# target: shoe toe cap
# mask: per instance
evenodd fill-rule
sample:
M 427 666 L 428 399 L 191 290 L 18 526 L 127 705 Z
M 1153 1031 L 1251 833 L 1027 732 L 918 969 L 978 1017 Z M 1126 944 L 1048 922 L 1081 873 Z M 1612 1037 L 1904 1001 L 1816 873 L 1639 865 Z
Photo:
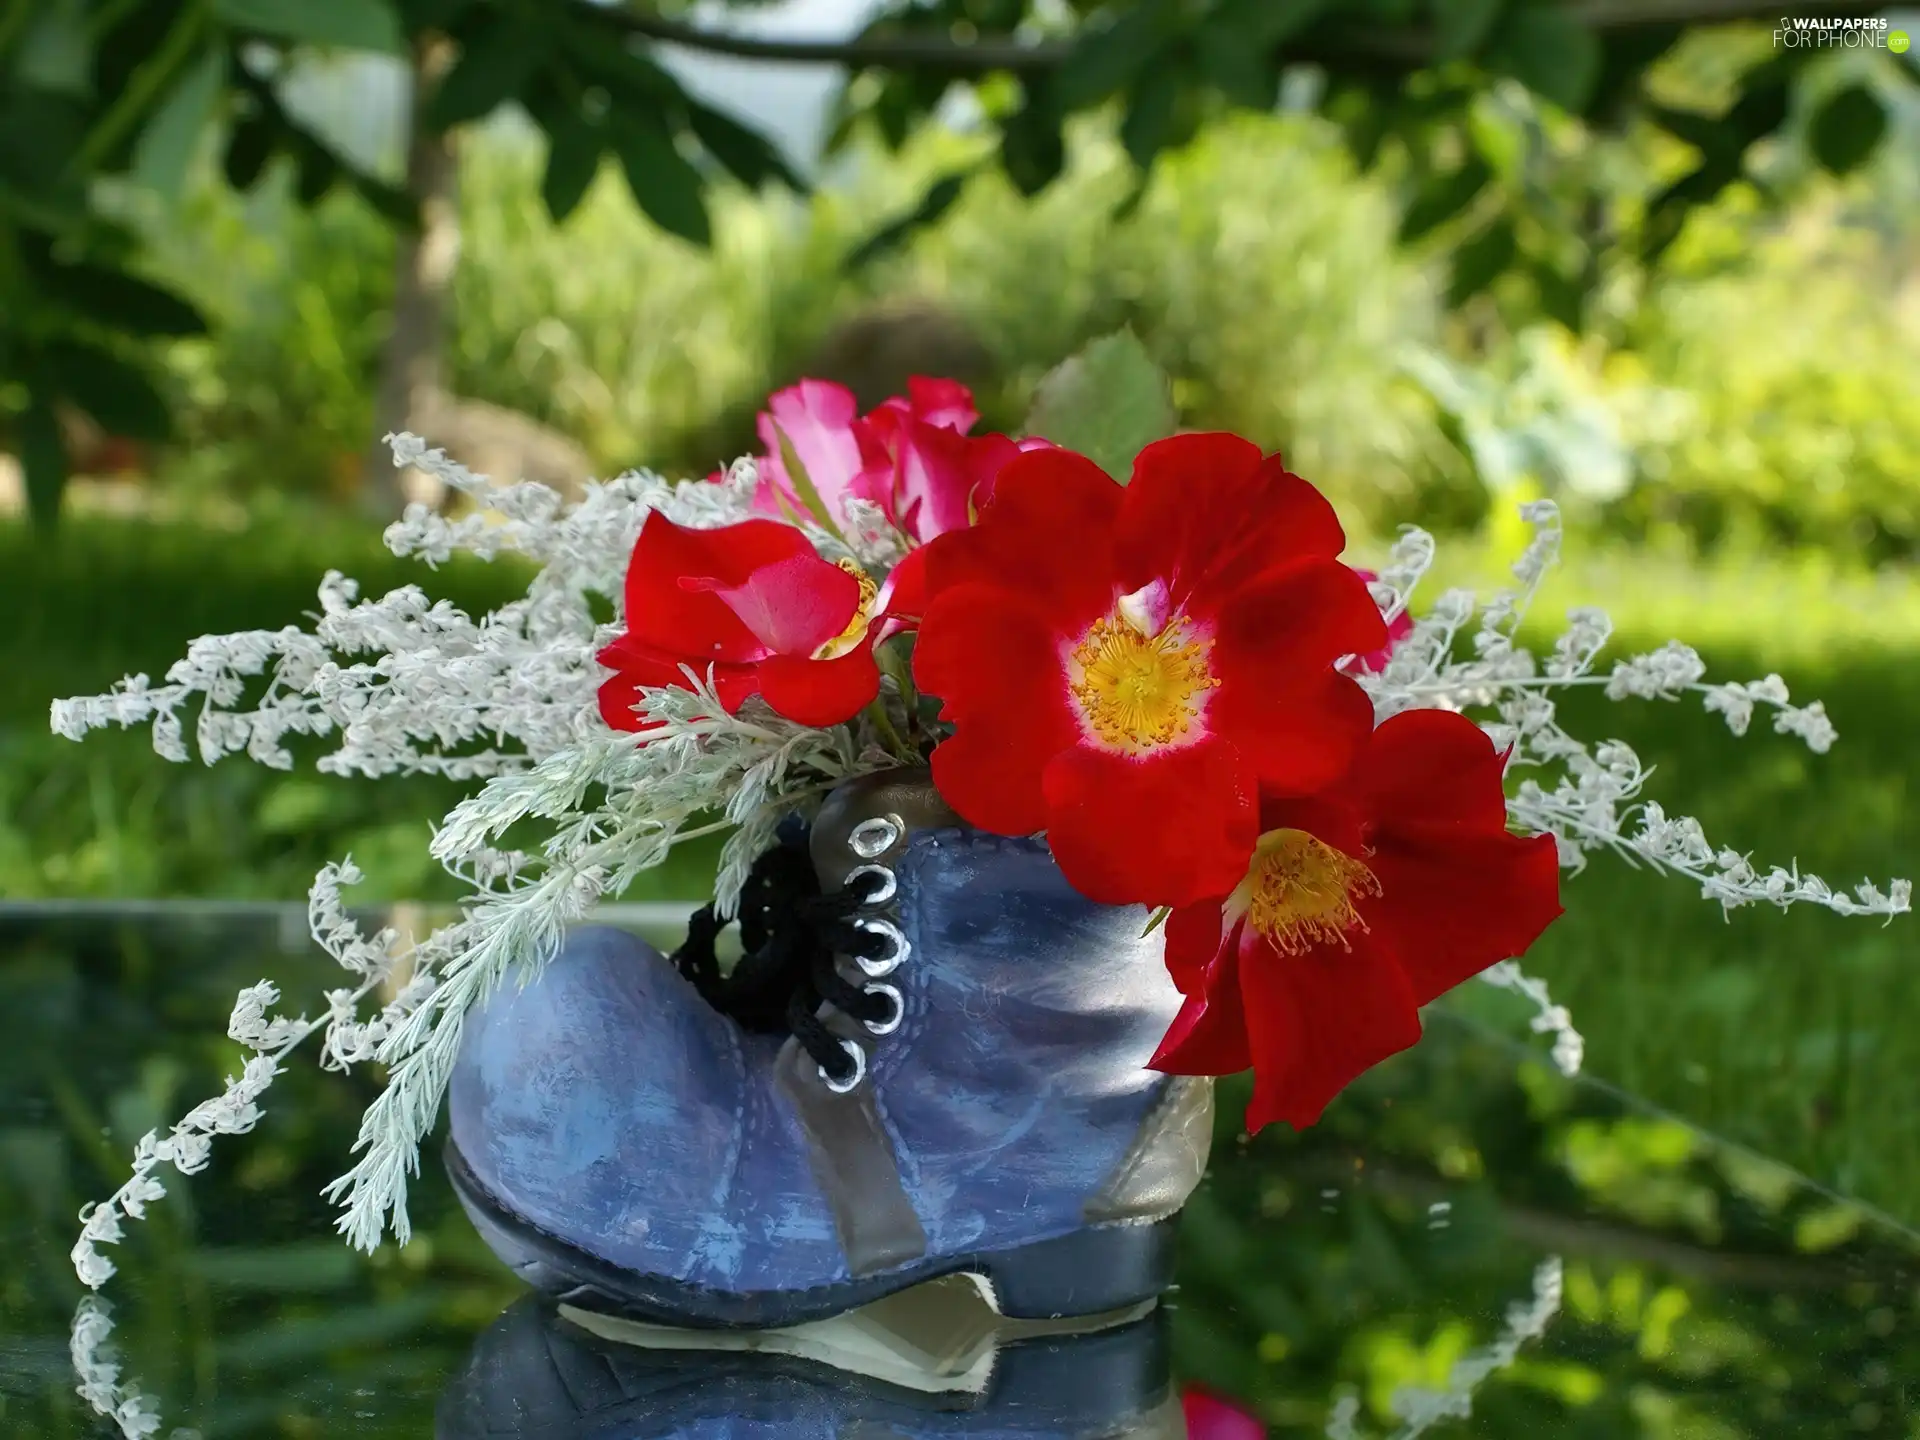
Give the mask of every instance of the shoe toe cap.
M 479 1183 L 517 1218 L 617 1264 L 653 1269 L 684 1248 L 685 1238 L 669 1233 L 677 1218 L 709 1209 L 739 1147 L 742 1069 L 737 1037 L 658 951 L 625 931 L 596 927 L 575 931 L 542 974 L 522 988 L 511 983 L 470 1018 L 448 1098 L 453 1143 Z

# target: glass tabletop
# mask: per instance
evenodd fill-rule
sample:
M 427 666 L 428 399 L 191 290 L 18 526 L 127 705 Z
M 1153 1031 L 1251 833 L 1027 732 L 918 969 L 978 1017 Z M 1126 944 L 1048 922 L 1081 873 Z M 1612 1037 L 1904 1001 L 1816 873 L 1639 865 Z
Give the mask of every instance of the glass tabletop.
M 952 1279 L 840 1319 L 771 1335 L 678 1332 L 577 1316 L 533 1299 L 480 1243 L 430 1160 L 412 1197 L 416 1239 L 363 1257 L 336 1238 L 321 1187 L 343 1169 L 371 1083 L 291 1061 L 254 1134 L 220 1141 L 208 1172 L 180 1182 L 114 1253 L 121 1272 L 91 1298 L 68 1262 L 80 1206 L 120 1184 L 135 1139 L 214 1091 L 240 1058 L 222 1033 L 235 990 L 267 976 L 309 1009 L 331 978 L 296 909 L 0 910 L 0 1435 L 25 1437 L 168 1436 L 720 1437 L 733 1435 L 1308 1436 L 1754 1440 L 1852 1435 L 1920 1438 L 1920 1234 L 1589 1078 L 1561 1078 L 1492 991 L 1435 1006 L 1423 1042 L 1353 1086 L 1311 1132 L 1239 1133 L 1245 1091 L 1224 1083 L 1212 1168 L 1183 1217 L 1177 1287 L 1153 1310 L 1104 1316 L 1089 1334 L 997 1322 L 974 1286 Z

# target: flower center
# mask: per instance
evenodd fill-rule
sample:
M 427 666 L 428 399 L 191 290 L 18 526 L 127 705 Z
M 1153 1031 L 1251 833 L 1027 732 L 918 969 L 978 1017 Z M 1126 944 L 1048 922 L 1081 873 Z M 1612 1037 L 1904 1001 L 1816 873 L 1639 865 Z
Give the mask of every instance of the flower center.
M 1192 636 L 1184 620 L 1177 618 L 1151 634 L 1136 606 L 1129 610 L 1127 597 L 1114 614 L 1096 621 L 1070 656 L 1069 685 L 1088 727 L 1106 744 L 1136 753 L 1171 744 L 1189 732 L 1202 711 L 1208 691 L 1220 684 L 1207 667 L 1211 640 Z
M 1299 956 L 1317 944 L 1337 944 L 1349 950 L 1348 930 L 1367 927 L 1357 908 L 1357 899 L 1381 894 L 1380 882 L 1366 865 L 1301 830 L 1279 829 L 1260 837 L 1248 875 L 1228 899 L 1228 912 L 1235 918 L 1242 916 L 1281 953 Z
M 850 652 L 864 639 L 872 617 L 872 610 L 878 595 L 878 586 L 854 560 L 843 558 L 834 563 L 858 581 L 859 590 L 857 604 L 849 624 L 841 634 L 820 647 L 811 658 L 817 660 L 826 660 L 838 658 Z

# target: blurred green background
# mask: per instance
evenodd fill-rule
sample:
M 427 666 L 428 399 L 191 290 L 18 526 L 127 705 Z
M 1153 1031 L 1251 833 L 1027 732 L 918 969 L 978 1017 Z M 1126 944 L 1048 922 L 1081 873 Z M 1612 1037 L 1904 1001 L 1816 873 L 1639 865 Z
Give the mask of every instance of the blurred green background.
M 1689 639 L 1724 680 L 1782 673 L 1798 698 L 1823 697 L 1842 739 L 1827 758 L 1770 733 L 1737 740 L 1694 706 L 1567 702 L 1570 730 L 1631 741 L 1658 771 L 1650 796 L 1761 863 L 1798 863 L 1838 884 L 1920 873 L 1913 742 L 1920 706 L 1920 68 L 1884 49 L 1783 50 L 1762 7 L 1674 5 L 1632 24 L 1601 4 L 975 3 L 882 7 L 868 40 L 954 47 L 1013 29 L 1064 56 L 1059 70 L 856 60 L 823 158 L 789 136 L 744 140 L 710 117 L 754 96 L 756 75 L 727 72 L 714 107 L 677 93 L 655 43 L 715 9 L 571 3 L 62 3 L 0 5 L 0 436 L 19 461 L 0 468 L 0 898 L 301 897 L 319 864 L 352 852 L 371 899 L 455 897 L 425 852 L 447 785 L 162 763 L 138 733 L 69 744 L 47 734 L 48 701 L 165 669 L 197 634 L 298 623 L 330 567 L 377 593 L 406 582 L 483 609 L 525 582 L 510 566 L 415 567 L 379 543 L 401 497 L 367 453 L 397 414 L 480 469 L 570 484 L 635 465 L 700 476 L 753 447 L 753 417 L 770 388 L 809 373 L 845 380 L 870 404 L 919 371 L 964 375 L 994 427 L 1017 425 L 1037 378 L 1093 337 L 1130 325 L 1172 378 L 1183 425 L 1248 434 L 1333 495 L 1365 560 L 1410 521 L 1439 533 L 1445 580 L 1493 582 L 1516 552 L 1515 504 L 1551 494 L 1567 512 L 1570 560 L 1529 623 L 1547 641 L 1568 603 L 1611 607 L 1623 652 Z M 1682 886 L 1601 861 L 1568 886 L 1568 913 L 1529 958 L 1586 1035 L 1590 1071 L 1910 1221 L 1920 1221 L 1920 943 L 1913 930 L 1813 914 L 1721 913 Z M 713 858 L 688 854 L 631 899 L 698 897 Z

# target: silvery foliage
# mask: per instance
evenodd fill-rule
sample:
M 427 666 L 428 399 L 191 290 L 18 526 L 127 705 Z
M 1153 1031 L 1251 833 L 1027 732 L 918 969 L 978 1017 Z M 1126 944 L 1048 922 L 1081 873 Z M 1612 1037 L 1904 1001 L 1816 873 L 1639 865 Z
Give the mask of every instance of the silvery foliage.
M 1564 1269 L 1562 1257 L 1550 1254 L 1535 1267 L 1530 1298 L 1508 1304 L 1500 1332 L 1488 1345 L 1472 1350 L 1452 1365 L 1445 1389 L 1408 1385 L 1397 1388 L 1389 1398 L 1389 1409 L 1402 1422 L 1389 1440 L 1415 1440 L 1443 1421 L 1471 1417 L 1474 1394 L 1490 1375 L 1513 1364 L 1523 1346 L 1542 1336 L 1562 1306 Z M 1351 1391 L 1337 1397 L 1324 1430 L 1327 1440 L 1361 1440 L 1356 1425 L 1361 1409 L 1360 1397 Z
M 1577 874 L 1598 849 L 1692 881 L 1727 911 L 1753 903 L 1821 905 L 1843 915 L 1893 916 L 1911 911 L 1912 881 L 1861 882 L 1849 894 L 1810 874 L 1775 866 L 1763 873 L 1742 853 L 1710 844 L 1697 819 L 1671 816 L 1640 794 L 1649 773 L 1631 748 L 1616 739 L 1593 744 L 1573 738 L 1556 722 L 1555 691 L 1598 685 L 1610 699 L 1675 700 L 1694 693 L 1738 735 L 1745 735 L 1758 708 L 1770 710 L 1774 731 L 1799 737 L 1815 754 L 1827 751 L 1838 735 L 1819 701 L 1796 707 L 1778 674 L 1755 682 L 1705 683 L 1705 665 L 1692 649 L 1676 641 L 1648 654 L 1616 659 L 1604 674 L 1597 669 L 1612 626 L 1604 611 L 1587 607 L 1569 611 L 1566 628 L 1543 661 L 1516 640 L 1545 574 L 1559 557 L 1562 532 L 1558 507 L 1549 500 L 1520 507 L 1534 535 L 1512 571 L 1518 586 L 1483 601 L 1469 590 L 1447 590 L 1419 617 L 1378 674 L 1353 672 L 1374 701 L 1377 721 L 1409 709 L 1438 708 L 1474 714 L 1498 748 L 1509 751 L 1508 774 L 1521 776 L 1508 801 L 1509 826 L 1522 833 L 1554 835 L 1562 867 Z M 1564 1073 L 1578 1070 L 1584 1046 L 1565 1009 L 1551 1003 L 1544 986 L 1507 960 L 1483 973 L 1481 979 L 1520 994 L 1536 1006 L 1535 1032 L 1554 1032 L 1553 1058 Z M 1409 613 L 1410 598 L 1434 559 L 1433 537 L 1409 526 L 1371 590 L 1389 621 Z M 1457 643 L 1478 616 L 1467 656 Z
M 728 829 L 715 896 L 725 914 L 784 815 L 808 811 L 839 781 L 912 758 L 890 744 L 907 719 L 896 679 L 882 681 L 887 722 L 814 729 L 784 721 L 756 702 L 729 717 L 705 677 L 685 671 L 685 687 L 646 691 L 642 702 L 660 726 L 644 745 L 599 718 L 597 652 L 624 629 L 618 603 L 632 546 L 649 511 L 701 528 L 747 517 L 758 476 L 744 460 L 721 482 L 670 483 L 640 471 L 594 486 L 570 508 L 542 484 L 492 485 L 410 435 L 392 439 L 396 464 L 419 467 L 476 500 L 476 513 L 450 520 L 416 505 L 386 535 L 390 549 L 437 565 L 459 550 L 489 559 L 512 552 L 539 564 L 526 596 L 476 620 L 410 586 L 369 602 L 337 571 L 324 579 L 315 627 L 201 638 L 157 687 L 135 675 L 104 696 L 55 702 L 52 728 L 73 739 L 108 725 L 150 724 L 160 754 L 187 760 L 183 709 L 198 703 L 194 739 L 204 762 L 241 751 L 277 769 L 292 766 L 288 736 L 336 738 L 318 768 L 340 774 L 438 773 L 485 783 L 444 818 L 429 847 L 440 864 L 473 888 L 461 919 L 413 943 L 389 929 L 367 938 L 347 915 L 341 893 L 360 878 L 350 857 L 321 871 L 308 896 L 312 934 L 347 974 L 316 1016 L 275 1017 L 279 991 L 265 980 L 238 996 L 228 1034 L 252 1053 L 241 1074 L 163 1135 L 143 1137 L 127 1184 L 86 1211 L 73 1259 L 83 1281 L 98 1288 L 114 1271 L 100 1251 L 162 1194 L 161 1164 L 190 1175 L 208 1164 L 212 1136 L 247 1132 L 284 1058 L 318 1030 L 322 1067 L 341 1070 L 372 1060 L 388 1068 L 387 1085 L 363 1118 L 353 1168 L 326 1191 L 343 1209 L 338 1228 L 360 1249 L 410 1237 L 405 1198 L 459 1049 L 465 1015 L 512 976 L 525 983 L 555 955 L 565 930 L 689 838 Z M 1463 591 L 1443 595 L 1379 676 L 1362 676 L 1382 718 L 1407 708 L 1492 708 L 1496 743 L 1513 746 L 1513 767 L 1537 769 L 1509 806 L 1517 828 L 1554 833 L 1569 869 L 1603 845 L 1696 879 L 1723 904 L 1812 900 L 1849 914 L 1905 911 L 1909 885 L 1837 895 L 1813 876 L 1756 874 L 1742 857 L 1708 847 L 1695 824 L 1634 803 L 1644 772 L 1627 747 L 1611 742 L 1591 752 L 1553 724 L 1552 687 L 1605 682 L 1610 694 L 1667 697 L 1695 688 L 1741 732 L 1757 704 L 1775 707 L 1775 725 L 1824 750 L 1833 733 L 1818 705 L 1793 709 L 1776 677 L 1752 686 L 1701 686 L 1698 658 L 1679 646 L 1619 664 L 1605 681 L 1589 673 L 1607 630 L 1599 612 L 1580 611 L 1543 669 L 1512 638 L 1559 540 L 1557 512 L 1545 502 L 1525 509 L 1540 533 L 1516 570 L 1523 586 L 1486 604 L 1470 661 L 1452 659 L 1453 639 L 1477 608 Z M 1484 977 L 1532 999 L 1561 1069 L 1579 1068 L 1581 1039 L 1539 982 L 1506 961 Z M 881 515 L 849 510 L 845 540 L 809 529 L 818 548 L 878 567 L 898 557 Z M 1400 614 L 1433 555 L 1431 537 L 1409 530 L 1374 591 L 1389 617 Z M 720 822 L 692 827 L 716 794 L 728 797 Z M 614 597 L 615 618 L 597 624 L 588 597 Z
M 344 1207 L 338 1228 L 359 1248 L 373 1250 L 388 1227 L 403 1244 L 410 1235 L 405 1196 L 453 1066 L 467 1012 L 513 975 L 525 983 L 555 954 L 565 929 L 687 839 L 728 828 L 716 898 L 728 909 L 785 814 L 809 809 L 840 779 L 900 761 L 851 725 L 823 731 L 789 723 L 756 704 L 728 717 L 705 678 L 687 671 L 687 688 L 645 692 L 645 706 L 662 726 L 647 743 L 608 729 L 597 713 L 598 653 L 625 625 L 594 621 L 587 595 L 618 597 L 641 522 L 654 509 L 685 525 L 708 528 L 746 518 L 758 478 L 750 461 L 737 464 L 722 483 L 671 483 L 642 472 L 594 486 L 571 508 L 542 484 L 491 485 L 410 435 L 392 438 L 396 463 L 422 468 L 477 501 L 477 512 L 452 520 L 415 505 L 385 536 L 390 549 L 437 564 L 461 550 L 487 558 L 514 552 L 539 564 L 526 596 L 476 620 L 410 586 L 369 602 L 338 572 L 325 577 L 315 627 L 201 638 L 158 687 L 135 675 L 104 696 L 55 702 L 51 725 L 70 739 L 109 725 L 151 724 L 157 751 L 187 760 L 185 709 L 198 703 L 193 733 L 203 762 L 241 751 L 274 768 L 291 767 L 290 735 L 335 739 L 317 768 L 335 774 L 437 773 L 485 782 L 446 816 L 430 843 L 434 858 L 473 888 L 461 919 L 412 944 L 390 929 L 365 937 L 346 913 L 341 892 L 361 878 L 350 857 L 321 871 L 309 895 L 311 931 L 347 974 L 315 1016 L 274 1017 L 279 991 L 265 980 L 238 996 L 228 1034 L 252 1053 L 241 1075 L 173 1127 L 140 1140 L 129 1181 L 105 1202 L 87 1207 L 73 1259 L 82 1281 L 97 1289 L 114 1271 L 101 1251 L 163 1194 L 162 1163 L 190 1175 L 208 1164 L 212 1136 L 250 1131 L 282 1059 L 318 1030 L 322 1067 L 339 1070 L 372 1060 L 388 1068 L 387 1087 L 366 1113 L 355 1148 L 359 1161 L 326 1192 Z M 728 796 L 721 822 L 691 827 L 716 795 Z M 505 840 L 531 827 L 545 834 L 538 842 Z

